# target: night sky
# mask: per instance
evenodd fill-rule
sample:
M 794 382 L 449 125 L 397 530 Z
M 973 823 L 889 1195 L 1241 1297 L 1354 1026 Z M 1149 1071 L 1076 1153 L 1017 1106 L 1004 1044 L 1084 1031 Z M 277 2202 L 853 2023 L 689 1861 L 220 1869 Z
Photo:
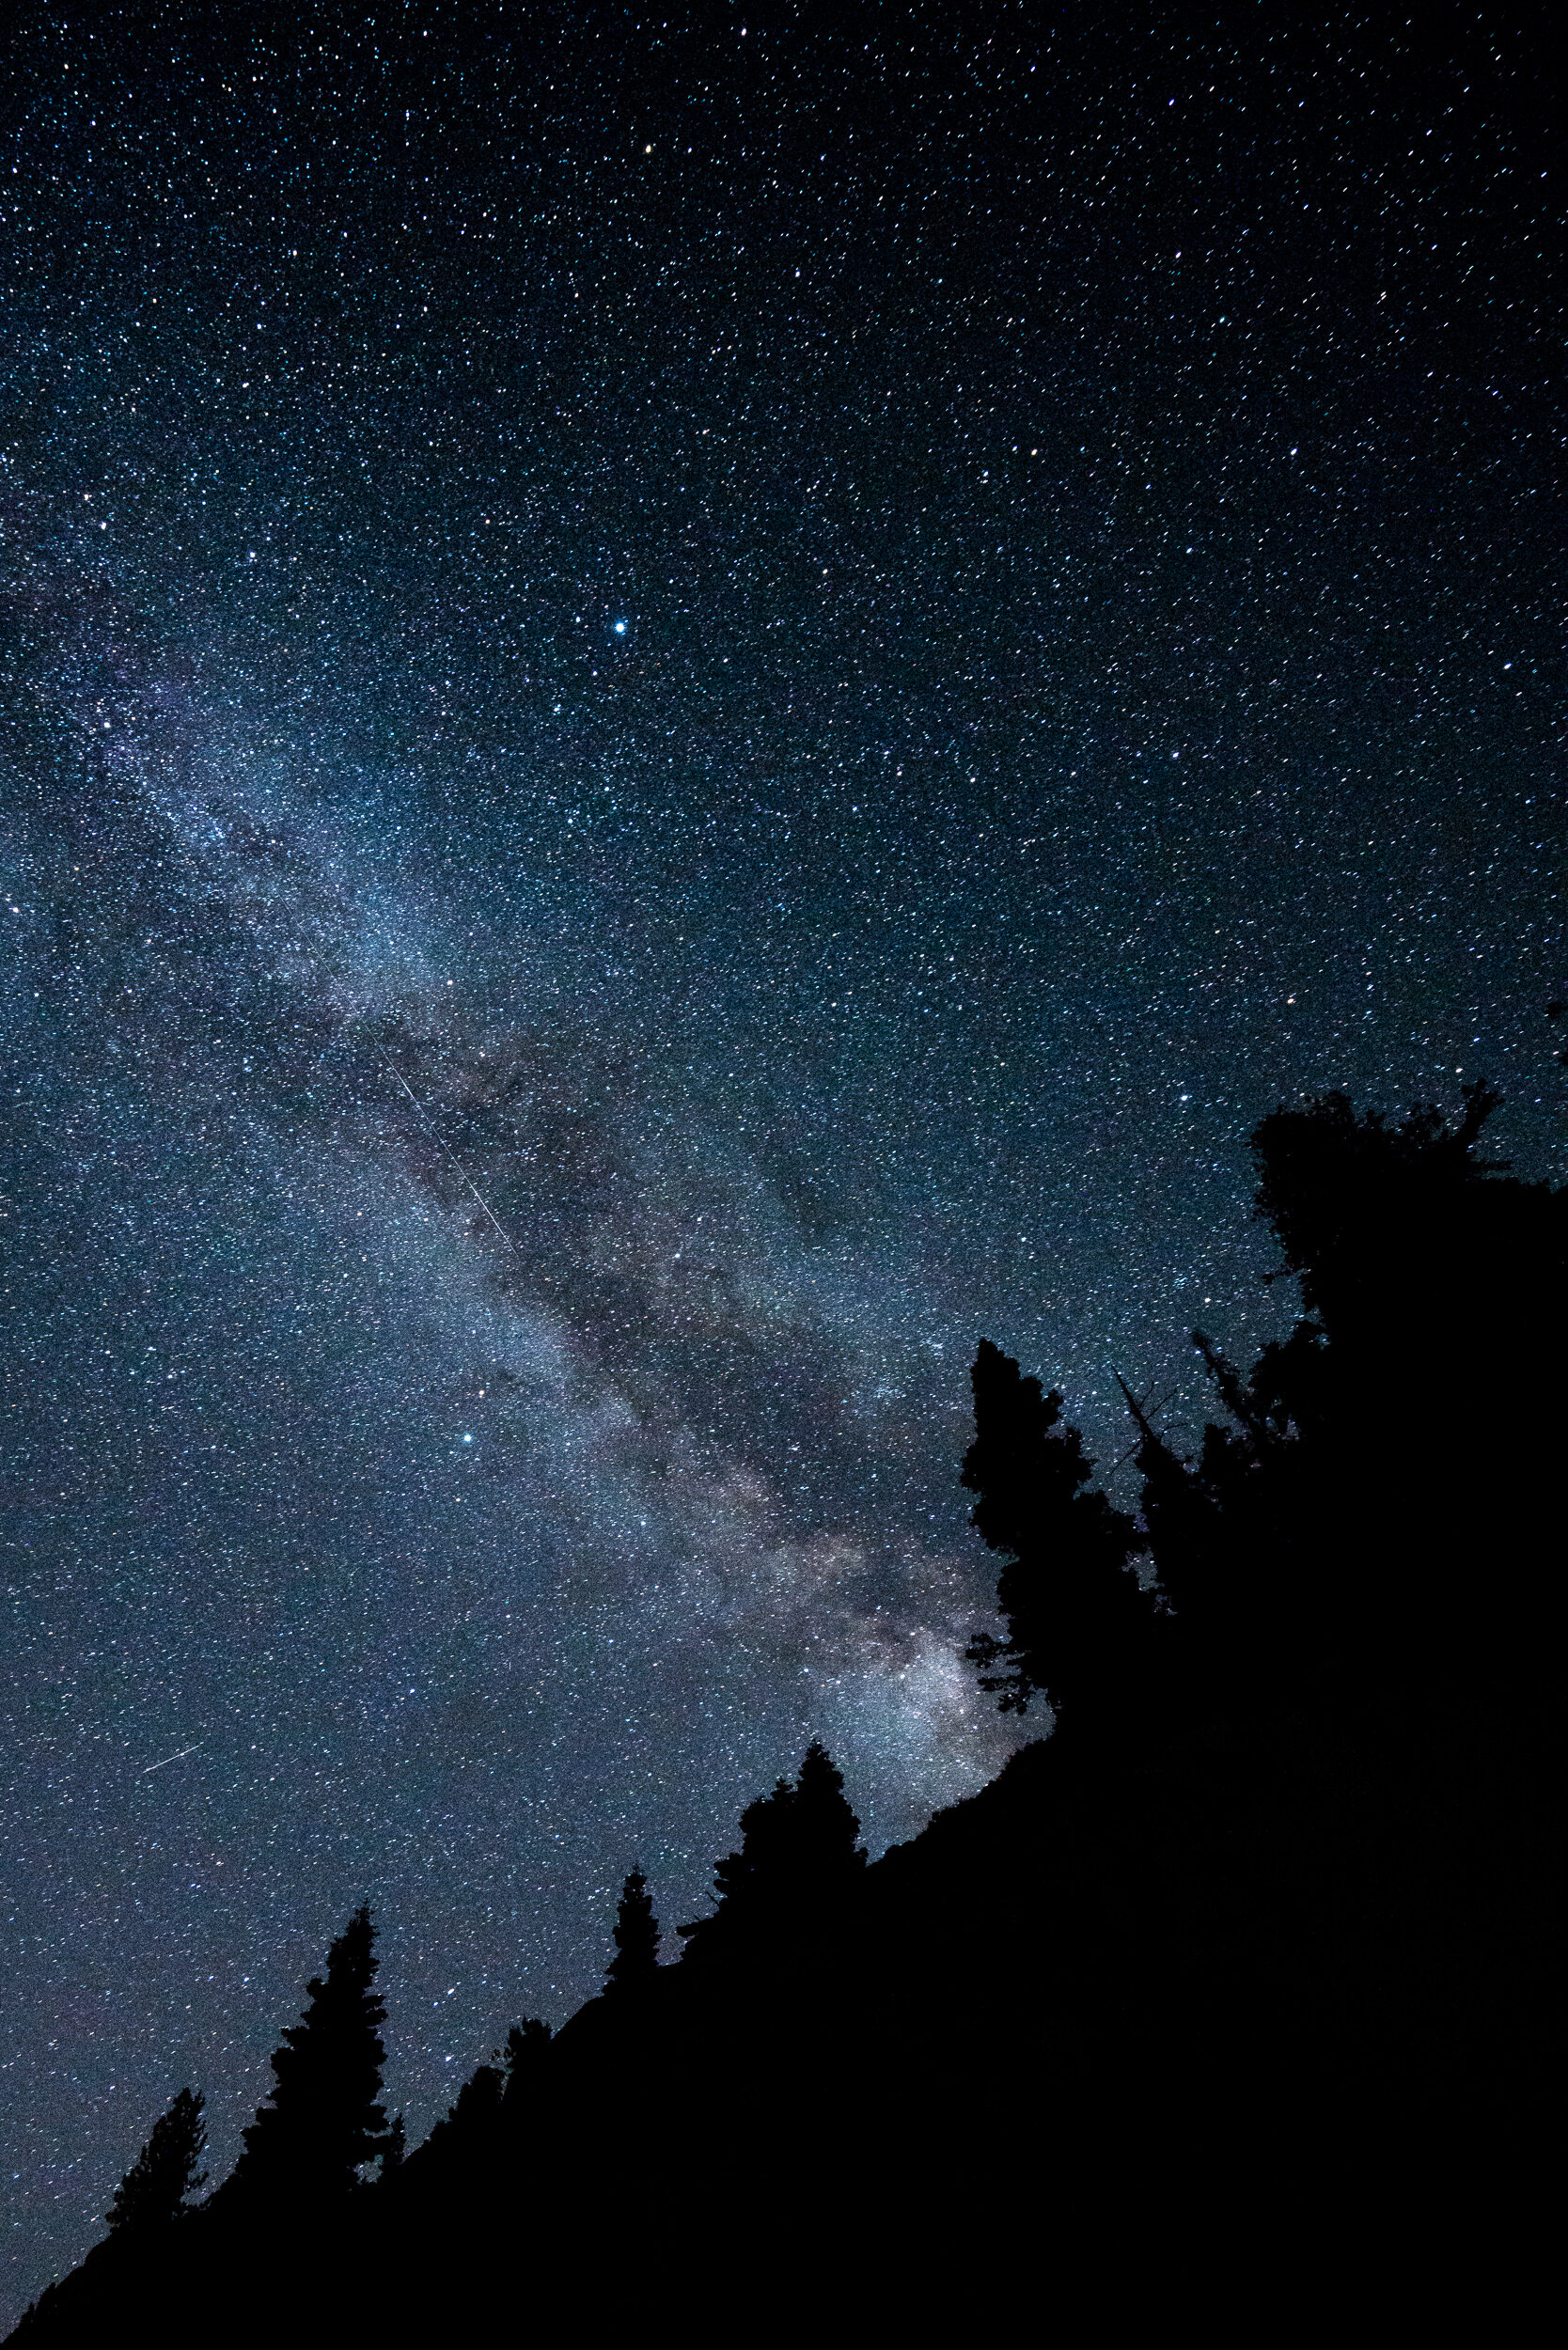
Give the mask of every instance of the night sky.
M 0 129 L 4 1247 L 6 1966 L 3 2139 L 13 2311 L 92 2239 L 116 2181 L 176 2088 L 206 2090 L 220 2176 L 326 1942 L 362 1898 L 382 1919 L 390 2099 L 418 2136 L 517 2017 L 564 2018 L 599 1982 L 620 1878 L 640 1862 L 667 1927 L 698 1913 L 740 1808 L 824 1736 L 878 1851 L 992 1775 L 1012 1742 L 960 1659 L 995 1582 L 957 1487 L 974 1341 L 984 1333 L 1059 1385 L 1106 1465 L 1126 1448 L 1115 1370 L 1195 1432 L 1194 1321 L 1243 1356 L 1293 1309 L 1249 1208 L 1248 1130 L 1272 1105 L 1332 1086 L 1401 1105 L 1493 1076 L 1518 1171 L 1561 1174 L 1562 1087 L 1544 1006 L 1562 992 L 1554 186 L 1529 19 L 1192 9 L 791 8 L 695 15 L 619 8 L 25 8 L 11 25 Z

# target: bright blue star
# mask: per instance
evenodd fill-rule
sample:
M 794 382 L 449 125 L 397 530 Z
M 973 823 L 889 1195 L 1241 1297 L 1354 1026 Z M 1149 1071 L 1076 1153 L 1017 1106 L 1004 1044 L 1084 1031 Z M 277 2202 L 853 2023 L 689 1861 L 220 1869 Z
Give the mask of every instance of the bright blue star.
M 623 635 L 627 630 L 627 622 L 623 619 L 619 619 L 613 624 L 614 632 L 619 635 Z

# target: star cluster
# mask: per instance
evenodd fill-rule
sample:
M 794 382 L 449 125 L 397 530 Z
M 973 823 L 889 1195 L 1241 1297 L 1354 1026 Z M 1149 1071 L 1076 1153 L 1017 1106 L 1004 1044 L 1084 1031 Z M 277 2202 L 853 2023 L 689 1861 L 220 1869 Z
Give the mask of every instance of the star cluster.
M 1195 1430 L 1194 1321 L 1243 1355 L 1289 1311 L 1248 1210 L 1247 1131 L 1277 1102 L 1340 1084 L 1365 1101 L 1446 1100 L 1486 1073 L 1520 1171 L 1560 1167 L 1560 1088 L 1544 1006 L 1562 987 L 1550 164 L 1529 26 L 1454 15 L 1396 27 L 1248 9 L 1112 16 L 992 8 L 641 15 L 615 8 L 28 9 L 12 28 L 0 196 L 7 281 L 0 436 L 6 1476 L 8 2011 L 3 2082 L 13 2307 L 81 2251 L 154 2113 L 187 2080 L 207 2090 L 221 2171 L 307 1974 L 359 1899 L 381 1915 L 393 2101 L 420 2131 L 512 2019 L 562 2016 L 597 1985 L 620 1877 L 640 1862 L 667 1925 L 695 1914 L 740 1806 L 824 1736 L 878 1849 L 985 1780 L 1010 1745 L 960 1659 L 992 1586 L 957 1488 L 974 1340 L 989 1334 L 1058 1384 L 1107 1465 L 1125 1449 L 1114 1371 Z

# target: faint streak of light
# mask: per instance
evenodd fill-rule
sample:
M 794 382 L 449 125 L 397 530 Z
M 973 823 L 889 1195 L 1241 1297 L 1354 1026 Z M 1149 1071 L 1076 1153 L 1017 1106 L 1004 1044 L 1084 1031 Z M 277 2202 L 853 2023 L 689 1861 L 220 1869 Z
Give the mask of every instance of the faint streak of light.
M 516 1253 L 516 1244 L 501 1223 L 449 1146 L 431 1122 L 425 1109 L 383 1047 L 373 1040 L 369 1040 L 387 1071 L 410 1101 L 430 1136 L 445 1153 L 458 1175 L 507 1246 Z
M 147 1766 L 139 1775 L 146 1776 L 196 1750 L 205 1744 L 205 1740 L 196 1742 L 158 1762 Z

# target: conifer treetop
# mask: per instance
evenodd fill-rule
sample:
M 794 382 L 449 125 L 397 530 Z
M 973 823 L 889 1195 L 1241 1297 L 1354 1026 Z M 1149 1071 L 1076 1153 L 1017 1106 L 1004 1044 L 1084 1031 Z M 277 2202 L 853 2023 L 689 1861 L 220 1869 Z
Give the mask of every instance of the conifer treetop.
M 112 2232 L 140 2232 L 167 2224 L 189 2209 L 189 2198 L 205 2183 L 207 2174 L 197 2168 L 205 2145 L 204 2095 L 188 2088 L 180 2091 L 152 2131 L 117 2189 L 106 2221 Z
M 244 2148 L 234 2174 L 234 2186 L 310 2201 L 349 2193 L 357 2183 L 363 2167 L 384 2152 L 388 2121 L 378 2098 L 385 2052 L 380 2034 L 386 2010 L 373 1984 L 378 1966 L 371 1912 L 363 1904 L 329 1949 L 325 1977 L 313 1977 L 306 1986 L 309 2004 L 298 2024 L 286 2029 L 272 2060 L 275 2078 L 272 2097 L 243 2134 Z

